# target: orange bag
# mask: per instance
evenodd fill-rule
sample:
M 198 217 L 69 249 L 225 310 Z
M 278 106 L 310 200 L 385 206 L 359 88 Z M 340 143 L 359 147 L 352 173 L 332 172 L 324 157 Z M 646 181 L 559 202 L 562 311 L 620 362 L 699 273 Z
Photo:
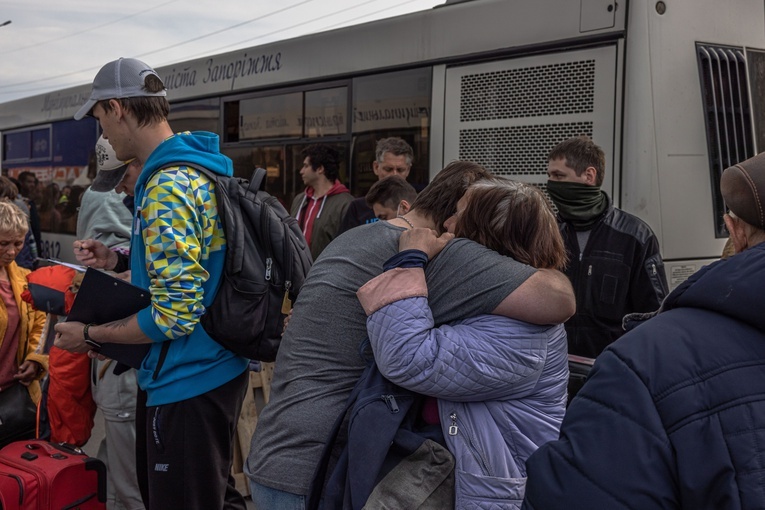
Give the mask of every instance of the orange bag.
M 49 355 L 49 381 L 47 399 L 47 410 L 52 442 L 64 442 L 78 446 L 84 445 L 90 437 L 94 422 L 96 407 L 92 397 L 90 379 L 91 361 L 86 353 L 71 353 L 53 346 Z

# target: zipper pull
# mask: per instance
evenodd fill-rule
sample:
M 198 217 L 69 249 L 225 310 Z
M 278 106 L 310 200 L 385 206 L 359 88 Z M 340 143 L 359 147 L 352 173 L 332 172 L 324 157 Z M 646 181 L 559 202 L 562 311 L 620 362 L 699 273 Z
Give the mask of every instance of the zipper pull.
M 653 263 L 651 264 L 652 270 L 652 275 L 654 275 L 654 277 L 657 273 L 657 271 L 655 263 Z
M 588 269 L 587 275 L 590 276 L 592 275 L 592 265 L 590 265 L 589 264 Z
M 452 424 L 448 429 L 448 434 L 451 436 L 456 436 L 458 432 L 458 427 L 456 423 L 456 419 L 457 417 L 456 413 L 452 413 L 450 416 L 451 421 L 452 419 Z
M 265 278 L 266 282 L 271 280 L 272 266 L 272 259 L 267 257 L 266 262 L 266 267 Z
M 399 407 L 397 404 L 395 397 L 392 395 L 382 395 L 382 398 L 386 403 L 390 411 L 395 414 L 399 412 Z

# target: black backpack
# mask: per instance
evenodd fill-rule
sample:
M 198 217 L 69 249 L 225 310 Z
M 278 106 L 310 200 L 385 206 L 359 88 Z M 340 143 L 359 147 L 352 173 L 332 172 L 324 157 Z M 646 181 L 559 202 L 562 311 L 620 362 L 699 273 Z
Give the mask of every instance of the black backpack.
M 439 457 L 439 464 L 417 464 L 419 484 L 416 490 L 409 491 L 407 487 L 401 487 L 408 493 L 403 495 L 388 492 L 389 508 L 435 508 L 453 508 L 454 495 L 453 478 L 454 460 L 445 447 L 440 425 L 424 425 L 420 417 L 426 397 L 394 384 L 381 374 L 374 360 L 370 359 L 350 395 L 345 407 L 336 420 L 317 466 L 306 505 L 307 510 L 360 510 L 393 470 L 403 462 L 422 456 L 421 452 L 436 449 L 435 453 L 426 455 Z M 359 346 L 362 352 L 368 344 L 368 338 Z M 448 498 L 449 504 L 443 502 L 444 495 Z
M 227 246 L 225 265 L 219 288 L 213 301 L 201 318 L 201 323 L 207 333 L 220 344 L 243 357 L 266 362 L 274 361 L 280 344 L 284 317 L 290 307 L 288 301 L 293 302 L 302 286 L 313 262 L 309 248 L 295 218 L 290 215 L 276 198 L 264 191 L 266 171 L 256 167 L 250 180 L 219 175 L 195 164 L 177 163 L 172 166 L 184 165 L 199 170 L 214 182 L 218 213 L 225 233 Z

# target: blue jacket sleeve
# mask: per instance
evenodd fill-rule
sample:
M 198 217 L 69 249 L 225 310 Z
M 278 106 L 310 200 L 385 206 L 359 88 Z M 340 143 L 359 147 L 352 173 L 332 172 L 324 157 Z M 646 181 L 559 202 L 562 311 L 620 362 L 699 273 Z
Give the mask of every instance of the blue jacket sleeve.
M 679 508 L 674 474 L 673 451 L 651 395 L 643 381 L 617 353 L 609 348 L 599 357 L 587 382 L 569 406 L 561 428 L 560 439 L 542 445 L 528 460 L 526 465 L 528 476 L 524 509 L 646 509 Z
M 545 363 L 547 353 L 545 327 L 536 326 L 498 316 L 484 315 L 456 323 L 435 328 L 431 312 L 426 297 L 412 297 L 394 302 L 379 309 L 368 318 L 367 327 L 376 362 L 383 375 L 400 386 L 433 397 L 465 402 L 492 399 L 518 398 L 534 389 Z

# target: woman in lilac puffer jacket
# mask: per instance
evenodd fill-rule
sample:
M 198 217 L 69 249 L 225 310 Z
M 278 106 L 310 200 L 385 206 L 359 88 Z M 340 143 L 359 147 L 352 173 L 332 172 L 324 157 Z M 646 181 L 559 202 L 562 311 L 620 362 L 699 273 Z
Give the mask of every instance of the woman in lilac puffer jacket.
M 422 268 L 437 246 L 443 247 L 432 233 L 427 235 L 418 229 L 403 233 L 400 243 L 401 252 L 386 263 L 386 271 L 359 289 L 358 296 L 369 316 L 367 326 L 376 361 L 382 374 L 398 385 L 434 398 L 437 402 L 437 413 L 431 413 L 430 420 L 440 421 L 447 446 L 455 458 L 455 508 L 460 509 L 519 509 L 524 497 L 526 477 L 525 461 L 541 444 L 557 438 L 565 409 L 568 375 L 566 334 L 562 325 L 539 326 L 495 315 L 484 315 L 436 327 L 427 301 L 427 286 Z M 445 226 L 459 237 L 469 238 L 505 255 L 540 269 L 559 269 L 566 263 L 565 249 L 554 216 L 544 195 L 534 187 L 511 181 L 500 181 L 475 184 L 458 204 L 457 213 Z

